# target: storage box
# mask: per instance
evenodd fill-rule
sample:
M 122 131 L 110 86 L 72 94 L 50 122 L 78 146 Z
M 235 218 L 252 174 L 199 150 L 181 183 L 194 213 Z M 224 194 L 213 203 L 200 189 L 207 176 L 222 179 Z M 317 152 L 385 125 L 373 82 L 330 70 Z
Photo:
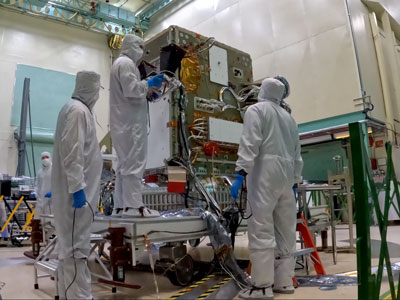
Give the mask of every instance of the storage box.
M 185 193 L 186 177 L 186 170 L 182 167 L 169 166 L 168 169 L 168 192 L 171 193 Z

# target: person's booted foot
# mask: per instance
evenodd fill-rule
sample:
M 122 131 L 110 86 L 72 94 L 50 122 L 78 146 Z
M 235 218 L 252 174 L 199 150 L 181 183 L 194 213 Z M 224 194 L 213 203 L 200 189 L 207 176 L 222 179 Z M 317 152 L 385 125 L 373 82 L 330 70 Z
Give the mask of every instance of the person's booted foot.
M 154 210 L 145 207 L 142 207 L 138 208 L 125 208 L 122 214 L 123 217 L 134 218 L 142 217 L 146 218 L 159 217 L 160 215 L 158 211 Z
M 269 300 L 273 300 L 274 296 L 273 297 L 273 292 L 271 287 L 257 287 L 253 286 L 253 287 L 241 290 L 238 295 L 240 299 L 250 299 Z

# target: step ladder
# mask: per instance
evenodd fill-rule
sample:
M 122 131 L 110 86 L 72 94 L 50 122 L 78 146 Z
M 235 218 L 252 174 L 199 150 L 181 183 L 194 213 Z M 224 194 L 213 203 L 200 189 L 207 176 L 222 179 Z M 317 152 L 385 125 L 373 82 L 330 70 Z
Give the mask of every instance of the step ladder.
M 58 281 L 58 277 L 57 273 L 58 263 L 56 252 L 57 237 L 53 238 L 46 247 L 39 255 L 35 260 L 34 267 L 34 289 L 39 289 L 39 284 L 38 279 L 45 278 L 49 277 L 54 279 L 55 289 L 55 300 L 59 300 Z M 38 274 L 40 270 L 41 274 Z
M 319 275 L 326 275 L 326 273 L 322 264 L 322 262 L 320 258 L 315 244 L 304 217 L 302 212 L 298 212 L 298 217 L 296 230 L 300 233 L 303 240 L 304 241 L 305 249 L 301 249 L 304 250 L 308 250 L 305 252 L 309 253 L 309 255 L 314 266 L 315 271 Z
M 326 275 L 326 273 L 323 266 L 316 247 L 311 235 L 304 217 L 301 211 L 298 215 L 297 225 L 296 230 L 300 233 L 302 237 L 304 242 L 305 248 L 303 249 L 296 250 L 294 254 L 294 259 L 299 257 L 304 256 L 310 257 L 315 269 L 315 270 L 318 275 Z M 249 265 L 246 271 L 251 276 L 251 262 L 249 262 Z M 293 283 L 296 288 L 298 285 L 295 277 L 293 277 Z
M 35 260 L 34 265 L 34 288 L 39 290 L 39 286 L 38 279 L 49 277 L 54 280 L 55 286 L 55 300 L 59 300 L 58 279 L 58 275 L 57 271 L 59 262 L 57 253 L 56 249 L 57 241 L 57 237 L 54 237 L 48 244 Z M 113 281 L 113 276 L 105 265 L 96 251 L 101 244 L 104 243 L 104 238 L 99 234 L 91 234 L 90 241 L 92 245 L 89 256 L 94 256 L 95 261 L 99 264 L 103 272 L 103 274 L 96 273 L 91 271 L 92 278 L 96 278 L 100 281 L 105 282 L 112 285 L 112 293 L 116 293 L 116 284 L 119 284 Z

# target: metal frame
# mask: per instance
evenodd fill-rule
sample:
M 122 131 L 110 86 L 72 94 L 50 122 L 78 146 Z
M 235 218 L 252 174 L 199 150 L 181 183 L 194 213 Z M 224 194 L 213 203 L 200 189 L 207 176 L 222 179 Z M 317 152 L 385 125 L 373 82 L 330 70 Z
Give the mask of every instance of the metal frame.
M 306 194 L 307 192 L 320 191 L 327 192 L 329 196 L 330 222 L 323 225 L 324 227 L 329 224 L 331 228 L 332 234 L 331 233 L 332 239 L 332 246 L 333 260 L 335 265 L 337 262 L 337 256 L 336 233 L 336 222 L 334 214 L 335 211 L 334 206 L 333 196 L 334 192 L 342 190 L 342 186 L 330 185 L 300 185 L 297 189 L 299 196 L 299 208 L 303 210 L 303 214 L 306 220 L 308 220 L 307 209 L 307 201 Z M 313 226 L 309 226 L 309 228 L 312 232 Z
M 0 0 L 0 9 L 2 7 L 23 12 L 33 16 L 45 18 L 47 20 L 55 20 L 70 25 L 74 25 L 87 30 L 113 34 L 124 34 L 127 32 L 134 31 L 138 29 L 143 31 L 149 29 L 146 27 L 142 27 L 137 21 L 128 25 L 122 19 L 120 22 L 107 20 L 92 13 L 85 5 L 79 6 L 80 5 L 69 6 L 71 1 L 56 1 L 52 4 L 40 5 L 39 1 L 25 0 L 21 1 Z
M 52 240 L 51 240 L 42 253 L 35 259 L 34 266 L 34 288 L 39 289 L 38 279 L 49 277 L 53 276 L 55 284 L 55 298 L 58 299 L 59 297 L 57 268 L 58 268 L 58 261 L 57 254 L 53 252 L 57 250 L 57 236 Z M 106 243 L 102 236 L 92 235 L 90 241 L 92 245 L 90 251 L 89 257 L 93 255 L 96 261 L 100 266 L 105 275 L 102 275 L 98 273 L 92 272 L 91 273 L 92 276 L 106 281 L 112 281 L 113 277 L 112 275 L 101 259 L 99 255 L 95 251 L 102 243 Z M 39 274 L 39 270 L 46 274 Z M 114 289 L 117 287 L 113 286 L 111 287 Z
M 400 299 L 400 276 L 398 284 L 397 295 L 396 294 L 391 262 L 387 242 L 388 213 L 393 202 L 391 199 L 391 184 L 393 183 L 395 195 L 397 199 L 397 203 L 400 208 L 400 197 L 399 186 L 394 169 L 392 158 L 392 147 L 390 143 L 386 143 L 387 161 L 387 169 L 385 183 L 385 201 L 383 213 L 380 207 L 378 199 L 378 192 L 373 179 L 370 161 L 368 151 L 368 135 L 366 125 L 358 123 L 349 124 L 353 168 L 354 184 L 355 206 L 357 214 L 357 220 L 356 224 L 357 232 L 357 259 L 358 281 L 359 285 L 358 290 L 358 298 L 368 300 L 379 299 L 384 267 L 386 268 L 390 289 L 391 299 Z M 373 210 L 375 211 L 381 236 L 381 244 L 379 262 L 377 271 L 373 274 L 371 270 L 371 244 L 370 229 Z M 369 202 L 372 201 L 372 209 Z
M 171 242 L 183 242 L 198 239 L 209 235 L 206 222 L 199 216 L 188 216 L 164 218 L 165 217 L 151 218 L 127 218 L 129 219 L 96 216 L 92 225 L 92 234 L 98 234 L 105 235 L 109 227 L 124 227 L 126 231 L 124 235 L 126 242 L 131 245 L 132 253 L 132 265 L 136 265 L 137 252 L 145 251 L 146 247 L 146 242 L 154 243 Z M 54 217 L 50 215 L 42 215 L 43 224 L 53 224 Z M 247 223 L 244 219 L 236 232 L 243 232 L 247 230 Z

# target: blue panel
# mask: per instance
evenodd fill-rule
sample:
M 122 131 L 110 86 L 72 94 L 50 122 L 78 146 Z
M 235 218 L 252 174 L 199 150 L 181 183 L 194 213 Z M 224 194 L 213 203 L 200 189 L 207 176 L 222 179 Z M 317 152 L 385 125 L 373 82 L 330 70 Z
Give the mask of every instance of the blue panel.
M 18 64 L 15 76 L 14 99 L 13 103 L 11 124 L 18 127 L 20 123 L 20 116 L 23 87 L 24 77 L 30 78 L 30 96 L 32 119 L 32 128 L 39 129 L 46 131 L 54 132 L 59 111 L 62 107 L 71 97 L 75 84 L 75 75 L 24 65 Z
M 52 137 L 55 131 L 58 114 L 64 104 L 70 100 L 75 84 L 75 75 L 24 65 L 18 64 L 15 76 L 14 97 L 12 111 L 11 125 L 19 127 L 24 77 L 30 78 L 30 96 L 33 132 L 34 153 L 37 168 L 37 172 L 40 162 L 40 153 L 45 150 L 52 152 Z M 26 138 L 27 143 L 26 147 L 31 167 L 31 173 L 33 177 L 33 167 L 31 155 L 30 137 L 29 122 L 28 118 Z M 26 167 L 26 175 L 30 175 L 28 171 L 28 164 Z

